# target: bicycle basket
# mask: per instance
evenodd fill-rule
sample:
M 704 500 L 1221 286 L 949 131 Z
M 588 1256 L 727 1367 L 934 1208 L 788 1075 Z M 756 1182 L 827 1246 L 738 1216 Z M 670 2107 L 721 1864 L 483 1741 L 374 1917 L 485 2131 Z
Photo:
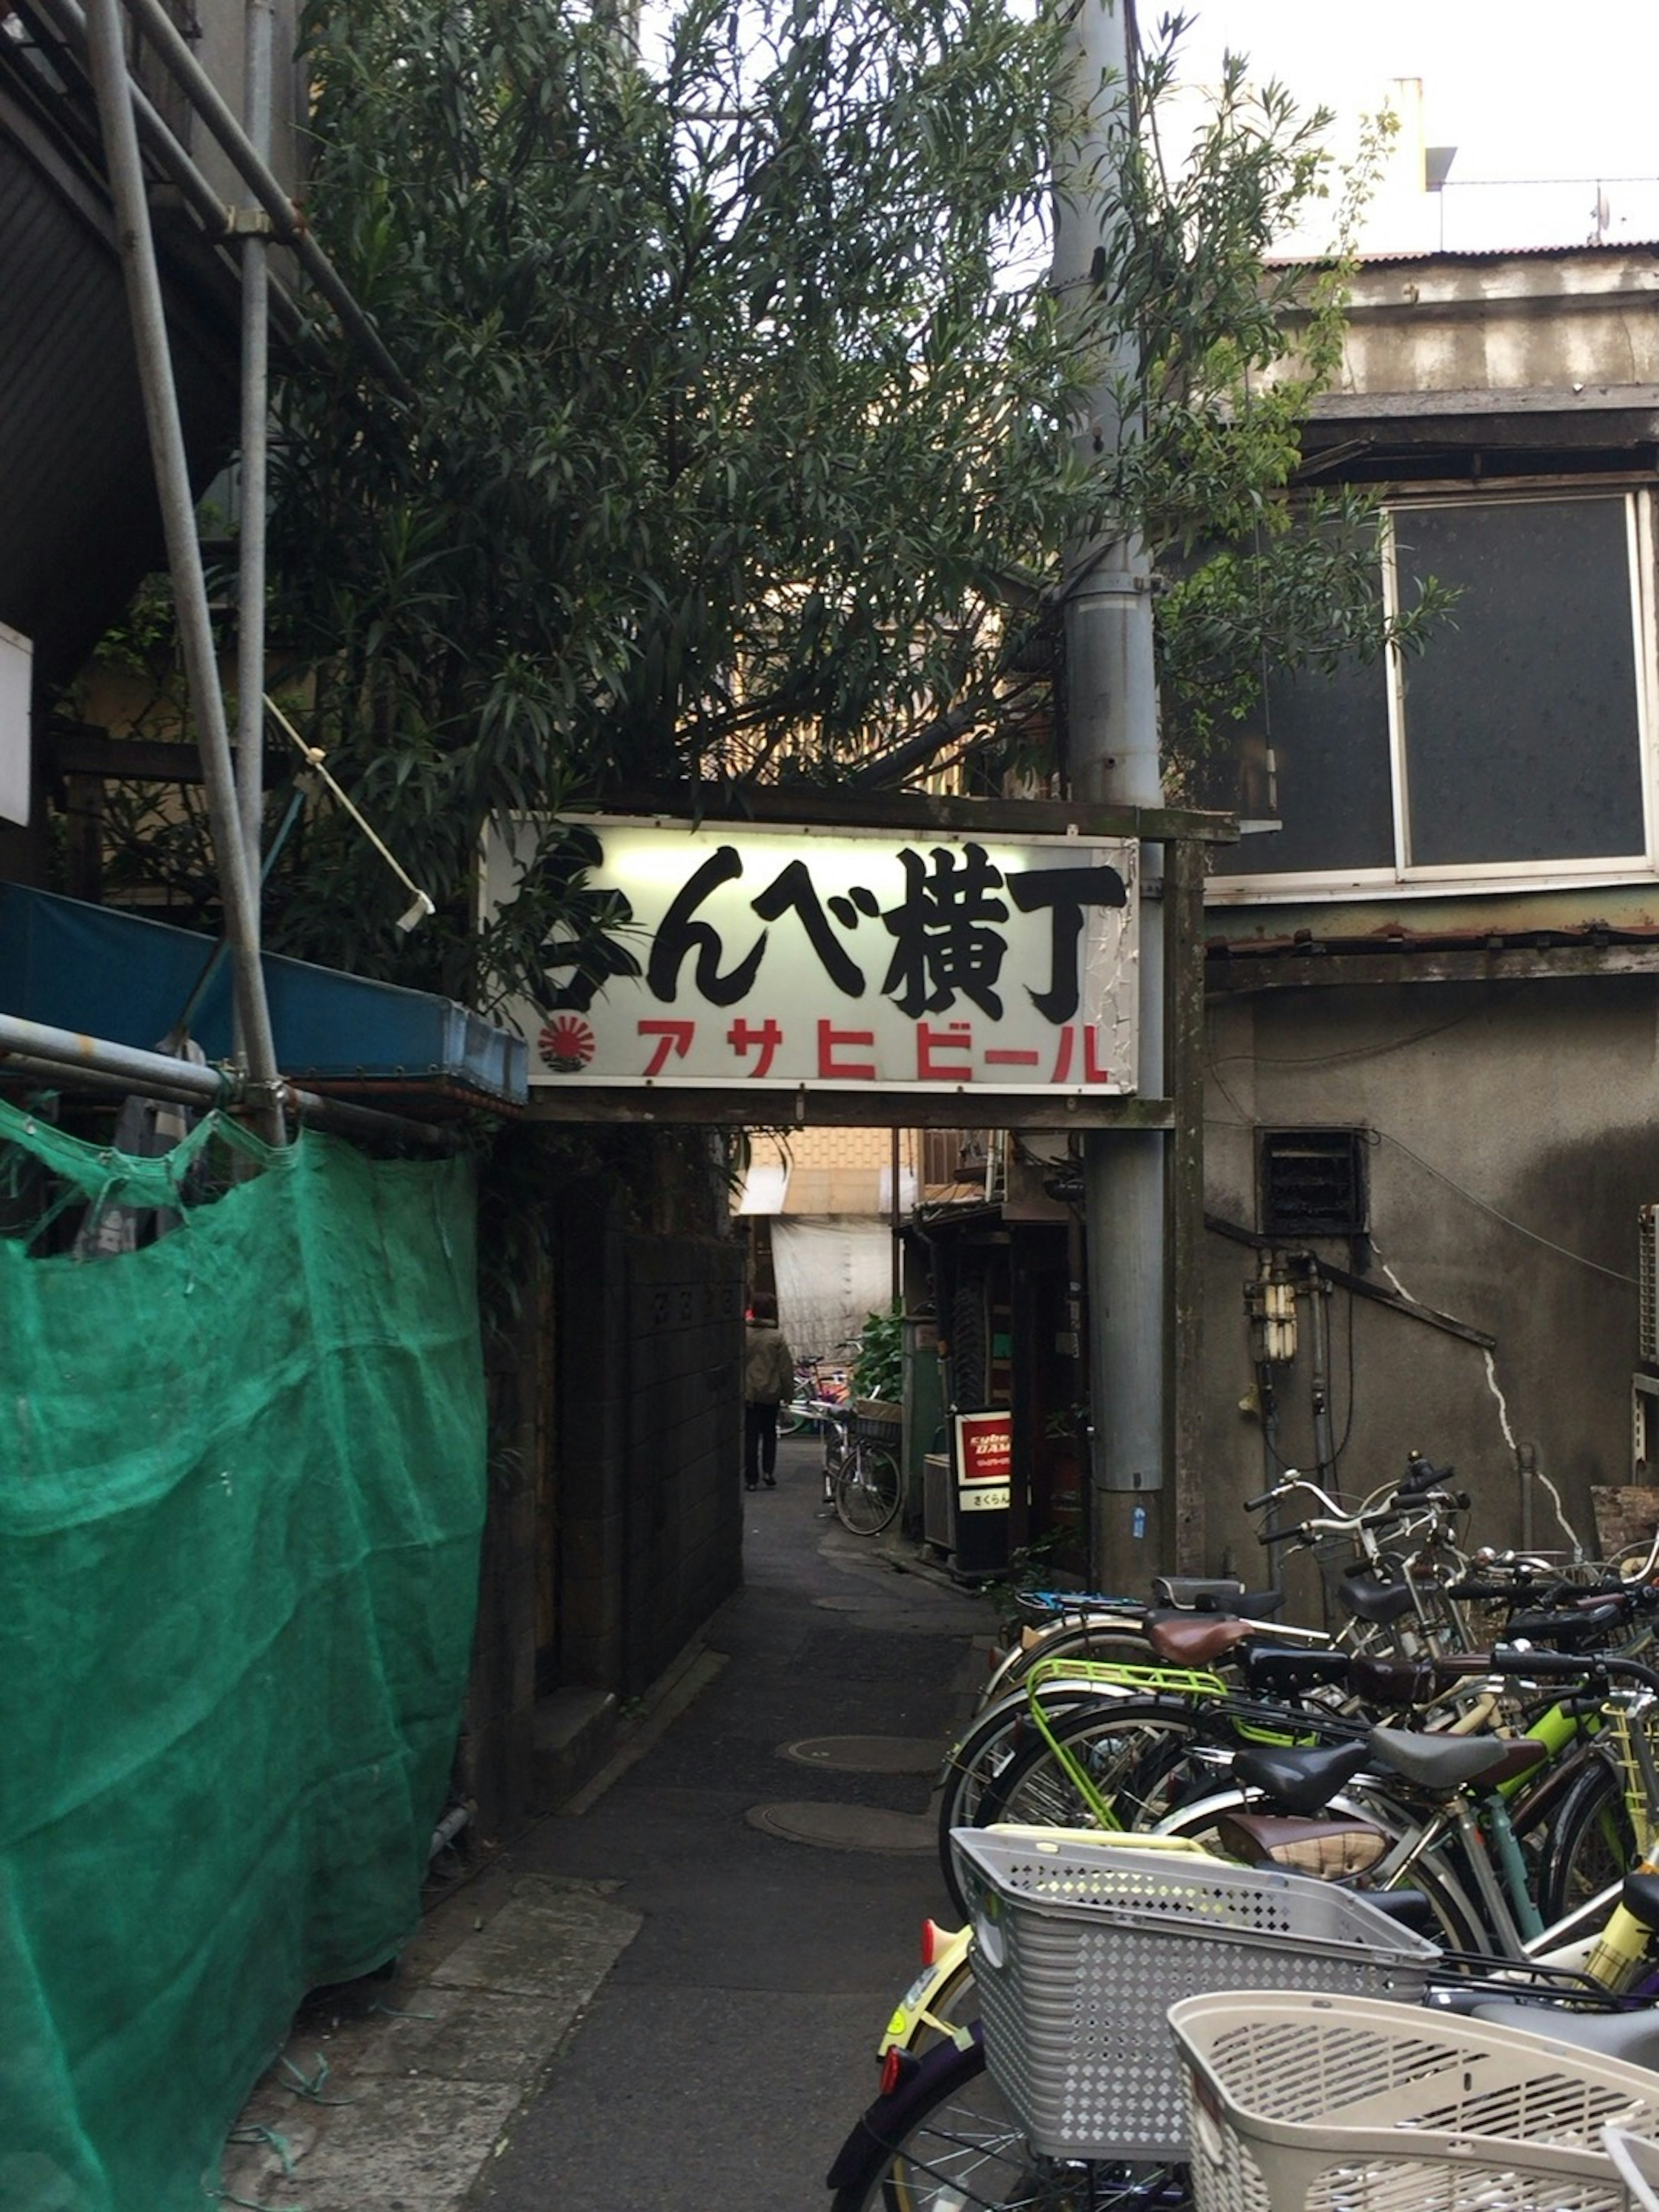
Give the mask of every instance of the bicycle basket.
M 1165 1854 L 1047 1828 L 953 1831 L 969 1892 L 988 2069 L 1036 2150 L 1055 2158 L 1164 2159 L 1182 2152 L 1188 2137 L 1180 2068 L 1167 2025 L 1168 2008 L 1180 1997 L 1217 1986 L 1343 1990 L 1419 1999 L 1439 1952 L 1358 1896 L 1305 1876 L 1235 1866 L 1200 1854 Z
M 1191 1996 L 1172 2008 L 1169 2021 L 1182 2056 L 1190 2103 L 1192 2192 L 1198 2212 L 1625 2212 L 1625 2184 L 1601 2136 L 1609 2125 L 1650 2142 L 1659 2133 L 1659 2076 L 1543 2035 L 1407 2005 L 1290 1992 L 1249 1992 Z
M 855 1433 L 859 1439 L 896 1449 L 902 1440 L 902 1411 L 901 1407 L 889 1402 L 861 1398 L 854 1401 Z

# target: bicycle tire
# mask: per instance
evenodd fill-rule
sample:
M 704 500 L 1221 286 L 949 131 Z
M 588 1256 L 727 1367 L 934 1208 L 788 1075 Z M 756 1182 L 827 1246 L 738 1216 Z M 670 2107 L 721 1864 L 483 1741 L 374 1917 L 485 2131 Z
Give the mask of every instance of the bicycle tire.
M 1191 2203 L 1182 2168 L 1167 2165 L 1057 2164 L 1033 2152 L 986 2069 L 982 2045 L 977 2038 L 965 2051 L 944 2043 L 926 2055 L 915 2082 L 868 2109 L 831 2170 L 832 2212 L 1074 2212 L 1085 2203 L 1092 2212 L 1172 2212 Z
M 965 1921 L 969 1909 L 951 1842 L 953 1829 L 982 1825 L 980 1808 L 985 1791 L 1024 1744 L 1030 1723 L 1030 1693 L 1021 1689 L 984 1708 L 948 1752 L 936 1787 L 938 1848 L 942 1875 L 957 1915 Z M 1098 1688 L 1061 1680 L 1040 1686 L 1035 1693 L 1047 1716 L 1100 1698 Z
M 1084 1659 L 1094 1663 L 1151 1666 L 1160 1663 L 1142 1629 L 1121 1619 L 1107 1618 L 1091 1623 L 1064 1622 L 1040 1632 L 1030 1644 L 1004 1656 L 991 1677 L 987 1689 L 998 1696 L 1021 1685 L 1036 1664 L 1056 1658 Z
M 805 1408 L 793 1405 L 781 1405 L 777 1413 L 776 1430 L 779 1437 L 793 1436 L 810 1425 L 812 1418 Z
M 1066 1771 L 1061 1753 L 1075 1761 L 1115 1817 L 1109 1834 L 1162 1825 L 1194 1796 L 1213 1796 L 1220 1778 L 1219 1761 L 1231 1754 L 1209 1739 L 1184 1700 L 1131 1698 L 1095 1704 L 1056 1717 L 1048 1723 L 1054 1746 L 1040 1736 L 1026 1745 L 985 1792 L 978 1812 L 981 1826 L 1002 1822 L 1075 1828 L 1099 1828 L 1096 1812 Z
M 1559 1921 L 1618 1881 L 1636 1863 L 1640 1850 L 1625 1798 L 1623 1773 L 1609 1755 L 1587 1763 L 1565 1798 L 1549 1829 L 1539 1880 L 1539 1908 L 1547 1924 Z
M 887 1528 L 897 1515 L 902 1500 L 902 1486 L 897 1460 L 887 1449 L 856 1438 L 834 1478 L 833 1504 L 836 1516 L 845 1528 L 857 1535 L 875 1535 Z

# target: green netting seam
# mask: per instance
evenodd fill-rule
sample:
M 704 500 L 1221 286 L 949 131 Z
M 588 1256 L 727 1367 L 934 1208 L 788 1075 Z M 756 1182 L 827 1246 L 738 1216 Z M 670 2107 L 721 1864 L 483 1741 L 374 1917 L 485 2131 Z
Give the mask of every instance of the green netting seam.
M 0 1143 L 27 1154 L 77 1188 L 94 1206 L 106 1204 L 114 1194 L 137 1206 L 183 1207 L 179 1185 L 198 1157 L 212 1143 L 222 1140 L 264 1169 L 286 1158 L 286 1149 L 269 1146 L 230 1116 L 216 1109 L 209 1113 L 170 1152 L 154 1157 L 140 1157 L 92 1145 L 0 1100 Z

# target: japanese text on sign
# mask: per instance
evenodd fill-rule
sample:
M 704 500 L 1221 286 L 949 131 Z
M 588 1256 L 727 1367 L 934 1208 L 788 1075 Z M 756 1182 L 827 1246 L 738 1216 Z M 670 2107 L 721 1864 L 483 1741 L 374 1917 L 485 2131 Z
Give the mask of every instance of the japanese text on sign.
M 591 821 L 580 825 L 599 854 L 586 872 L 582 896 L 604 902 L 605 928 L 549 941 L 544 994 L 514 1011 L 532 1044 L 533 1080 L 544 1083 L 1120 1092 L 1136 1087 L 1137 848 L 1133 842 L 818 831 Z M 500 904 L 516 891 L 537 841 L 531 823 L 493 831 L 486 853 L 486 897 Z

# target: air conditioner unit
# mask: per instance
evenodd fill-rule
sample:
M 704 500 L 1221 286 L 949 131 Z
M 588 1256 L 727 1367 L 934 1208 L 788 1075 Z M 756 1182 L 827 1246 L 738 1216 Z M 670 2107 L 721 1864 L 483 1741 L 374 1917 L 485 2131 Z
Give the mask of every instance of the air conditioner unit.
M 1659 1366 L 1659 1204 L 1641 1206 L 1638 1215 L 1638 1357 L 1645 1363 Z

